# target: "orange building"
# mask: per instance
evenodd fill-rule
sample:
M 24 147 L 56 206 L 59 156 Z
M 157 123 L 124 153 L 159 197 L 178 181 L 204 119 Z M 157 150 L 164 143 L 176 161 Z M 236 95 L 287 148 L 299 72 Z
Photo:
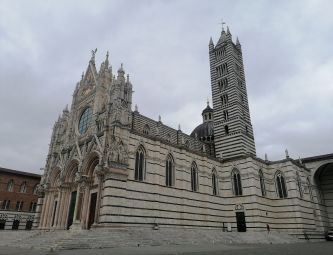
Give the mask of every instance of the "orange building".
M 37 189 L 41 176 L 37 174 L 8 169 L 0 167 L 0 230 L 12 230 L 24 229 L 28 230 L 31 229 L 37 204 Z

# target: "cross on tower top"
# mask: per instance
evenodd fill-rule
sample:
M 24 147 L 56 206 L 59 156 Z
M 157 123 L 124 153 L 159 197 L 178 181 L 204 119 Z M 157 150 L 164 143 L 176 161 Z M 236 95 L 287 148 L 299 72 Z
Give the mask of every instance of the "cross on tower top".
M 223 20 L 222 18 L 220 23 L 217 24 L 220 24 L 222 27 L 222 31 L 224 31 L 224 26 L 223 25 L 227 23 L 223 22 Z

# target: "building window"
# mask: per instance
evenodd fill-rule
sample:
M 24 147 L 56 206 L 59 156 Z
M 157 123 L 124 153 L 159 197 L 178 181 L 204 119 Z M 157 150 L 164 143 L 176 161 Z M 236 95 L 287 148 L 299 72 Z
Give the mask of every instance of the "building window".
M 10 200 L 4 200 L 2 203 L 2 209 L 5 210 L 9 210 L 10 208 Z
M 23 205 L 23 201 L 17 201 L 16 206 L 16 211 L 22 211 Z
M 298 172 L 296 172 L 296 177 L 297 187 L 299 192 L 300 198 L 303 198 L 303 193 L 301 181 L 300 177 Z
M 38 188 L 38 184 L 37 183 L 34 187 L 33 192 L 34 195 L 37 195 Z
M 148 135 L 149 135 L 150 131 L 150 128 L 148 124 L 146 124 L 143 129 L 143 134 Z
M 82 114 L 79 121 L 79 125 L 78 127 L 80 134 L 84 134 L 87 130 L 90 124 L 92 117 L 92 108 L 89 107 L 85 109 Z
M 241 196 L 243 194 L 242 191 L 241 177 L 239 172 L 236 168 L 235 171 L 234 169 L 232 175 L 233 191 L 235 196 Z
M 243 85 L 243 82 L 239 79 L 237 79 L 237 80 L 238 85 L 241 89 Z
M 36 212 L 37 203 L 35 202 L 31 202 L 29 207 L 29 211 L 32 212 Z
M 8 183 L 7 186 L 7 191 L 9 192 L 13 192 L 14 188 L 14 182 L 12 178 Z
M 240 94 L 240 101 L 243 105 L 244 101 L 244 96 Z
M 213 195 L 218 195 L 218 180 L 217 173 L 215 169 L 213 169 L 212 174 L 212 189 Z
M 312 186 L 310 180 L 309 176 L 308 178 L 307 176 L 307 181 L 309 192 L 310 200 L 313 201 L 313 197 Z
M 145 155 L 144 148 L 141 146 L 140 146 L 136 153 L 135 168 L 135 180 L 142 181 L 145 179 Z
M 195 162 L 193 162 L 191 168 L 191 187 L 192 191 L 198 191 L 198 186 L 199 188 L 198 181 L 198 171 L 197 166 Z
M 174 162 L 173 157 L 169 154 L 166 161 L 166 186 L 168 186 L 169 187 L 174 186 Z
M 215 56 L 217 60 L 219 60 L 225 56 L 226 52 L 225 46 L 223 46 L 223 47 L 215 52 Z
M 228 111 L 229 110 L 224 110 L 223 113 L 225 122 L 226 120 L 227 122 L 229 118 Z
M 226 125 L 224 126 L 225 132 L 225 134 L 229 134 L 229 129 L 228 125 Z
M 241 73 L 241 67 L 237 64 L 235 64 L 235 69 L 237 74 L 240 75 Z
M 223 64 L 216 67 L 216 72 L 219 77 L 223 76 L 227 74 L 228 74 L 228 64 L 226 63 Z
M 218 81 L 218 86 L 220 91 L 224 90 L 228 88 L 228 78 L 226 77 Z
M 266 195 L 265 181 L 264 178 L 262 170 L 260 168 L 259 173 L 259 177 L 260 183 L 261 193 L 264 198 Z
M 228 103 L 228 94 L 225 94 L 221 96 L 221 102 L 222 106 L 229 104 Z
M 27 189 L 27 185 L 25 181 L 21 184 L 20 188 L 20 192 L 22 193 L 26 193 Z
M 285 179 L 281 172 L 279 170 L 276 174 L 276 179 L 275 177 L 276 183 L 277 192 L 279 197 L 280 198 L 286 198 L 287 196 L 287 191 L 286 186 Z

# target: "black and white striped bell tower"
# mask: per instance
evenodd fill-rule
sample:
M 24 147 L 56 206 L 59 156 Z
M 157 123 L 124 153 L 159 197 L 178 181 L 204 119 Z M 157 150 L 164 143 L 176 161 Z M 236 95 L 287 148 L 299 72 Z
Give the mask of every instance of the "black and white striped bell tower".
M 232 36 L 228 27 L 226 33 L 222 27 L 221 35 L 215 46 L 211 38 L 209 44 L 209 52 L 210 66 L 211 82 L 214 116 L 214 132 L 216 157 L 225 159 L 232 158 L 249 154 L 256 155 L 253 131 L 250 116 L 243 63 L 241 46 L 237 37 L 236 44 L 232 40 Z

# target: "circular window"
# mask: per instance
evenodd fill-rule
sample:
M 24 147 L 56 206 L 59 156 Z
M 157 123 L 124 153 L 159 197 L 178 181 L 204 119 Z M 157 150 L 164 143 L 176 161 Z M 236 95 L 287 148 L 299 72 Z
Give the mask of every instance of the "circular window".
M 92 116 L 92 110 L 89 106 L 88 108 L 86 108 L 82 114 L 80 119 L 78 129 L 79 127 L 79 132 L 82 134 L 86 132 L 90 124 Z

